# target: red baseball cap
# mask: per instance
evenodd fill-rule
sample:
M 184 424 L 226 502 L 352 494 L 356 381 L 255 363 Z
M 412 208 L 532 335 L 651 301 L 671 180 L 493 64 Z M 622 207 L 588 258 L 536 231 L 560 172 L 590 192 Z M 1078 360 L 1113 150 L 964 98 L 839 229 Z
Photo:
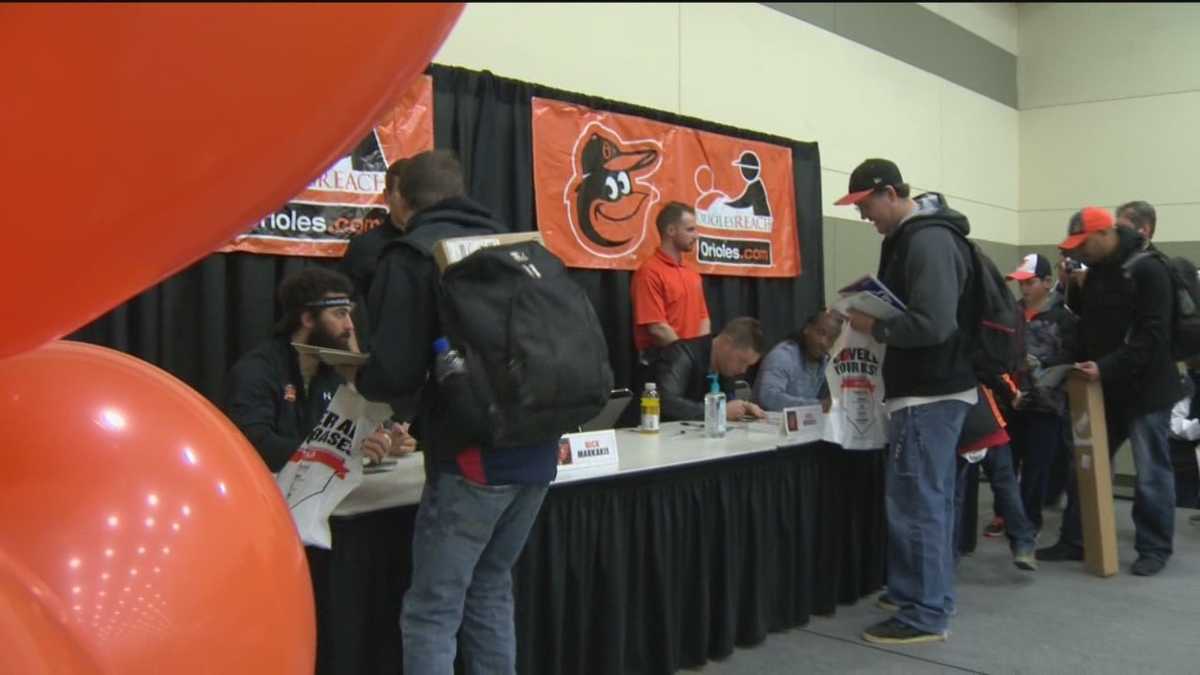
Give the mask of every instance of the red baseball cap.
M 1063 250 L 1070 250 L 1080 247 L 1091 234 L 1115 228 L 1115 221 L 1113 215 L 1105 209 L 1097 207 L 1086 207 L 1071 217 L 1068 230 L 1068 237 L 1058 247 Z

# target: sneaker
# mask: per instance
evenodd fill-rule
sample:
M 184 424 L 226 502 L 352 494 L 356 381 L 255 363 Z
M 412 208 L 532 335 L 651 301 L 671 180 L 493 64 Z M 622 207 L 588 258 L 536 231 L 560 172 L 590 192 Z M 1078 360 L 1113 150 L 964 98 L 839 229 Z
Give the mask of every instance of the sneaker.
M 1019 569 L 1025 571 L 1036 571 L 1038 566 L 1033 549 L 1014 552 L 1013 559 L 1013 564 Z
M 1134 575 L 1147 577 L 1156 575 L 1164 569 L 1165 565 L 1165 561 L 1160 559 L 1143 556 L 1139 556 L 1135 562 L 1131 565 L 1131 571 Z
M 874 625 L 864 631 L 862 636 L 865 641 L 878 644 L 911 645 L 943 641 L 947 640 L 947 632 L 935 633 L 925 632 L 912 627 L 896 619 L 892 618 Z
M 985 537 L 992 538 L 1004 536 L 1005 532 L 1005 526 L 1004 519 L 1000 517 L 995 517 L 984 529 L 983 534 Z
M 894 612 L 899 610 L 899 606 L 893 602 L 886 592 L 879 594 L 876 600 L 876 606 L 885 611 Z
M 1036 559 L 1040 561 L 1054 562 L 1071 561 L 1082 561 L 1084 558 L 1084 553 L 1081 547 L 1078 547 L 1062 541 L 1060 541 L 1049 547 L 1036 550 Z

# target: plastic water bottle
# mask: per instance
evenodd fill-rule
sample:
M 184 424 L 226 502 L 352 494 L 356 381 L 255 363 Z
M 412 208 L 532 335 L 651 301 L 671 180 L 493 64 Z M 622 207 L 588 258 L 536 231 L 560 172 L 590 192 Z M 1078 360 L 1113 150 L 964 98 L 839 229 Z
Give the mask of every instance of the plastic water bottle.
M 648 382 L 645 386 L 643 395 L 641 399 L 642 422 L 640 430 L 644 433 L 658 433 L 660 429 L 660 399 L 654 382 Z
M 710 382 L 710 391 L 705 397 L 705 435 L 709 438 L 721 438 L 725 436 L 727 427 L 726 412 L 726 396 L 720 389 L 719 381 L 717 374 L 708 375 Z
M 435 355 L 434 367 L 435 379 L 443 386 L 448 385 L 447 379 L 453 376 L 466 375 L 466 367 L 465 360 L 457 350 L 452 349 L 448 339 L 444 337 L 438 337 L 433 344 Z

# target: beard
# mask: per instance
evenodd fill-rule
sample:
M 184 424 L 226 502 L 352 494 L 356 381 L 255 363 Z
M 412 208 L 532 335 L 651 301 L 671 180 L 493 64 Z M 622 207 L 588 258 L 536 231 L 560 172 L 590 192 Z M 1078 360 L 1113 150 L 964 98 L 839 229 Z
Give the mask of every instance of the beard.
M 330 331 L 322 324 L 318 322 L 309 336 L 308 340 L 308 344 L 320 348 L 335 349 L 350 351 L 350 346 L 351 332 L 347 331 L 340 334 L 336 334 Z

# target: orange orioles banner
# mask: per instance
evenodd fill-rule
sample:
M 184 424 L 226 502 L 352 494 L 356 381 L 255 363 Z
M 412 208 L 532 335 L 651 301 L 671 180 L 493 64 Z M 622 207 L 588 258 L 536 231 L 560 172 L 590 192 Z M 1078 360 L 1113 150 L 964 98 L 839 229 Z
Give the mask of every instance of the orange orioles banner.
M 765 277 L 795 277 L 801 269 L 797 232 L 793 165 L 791 149 L 546 99 L 533 98 L 533 147 L 537 225 L 549 249 L 571 267 L 635 270 L 660 244 L 655 221 L 660 208 L 674 200 L 695 207 L 698 235 L 694 249 L 685 257 L 704 274 Z
M 307 189 L 274 212 L 267 215 L 245 234 L 240 236 L 219 251 L 323 257 L 342 257 L 350 238 L 378 226 L 388 226 L 388 214 L 382 195 L 387 167 L 398 158 L 411 156 L 433 148 L 432 78 L 423 75 L 406 91 L 387 115 L 349 155 L 343 157 L 310 184 Z

